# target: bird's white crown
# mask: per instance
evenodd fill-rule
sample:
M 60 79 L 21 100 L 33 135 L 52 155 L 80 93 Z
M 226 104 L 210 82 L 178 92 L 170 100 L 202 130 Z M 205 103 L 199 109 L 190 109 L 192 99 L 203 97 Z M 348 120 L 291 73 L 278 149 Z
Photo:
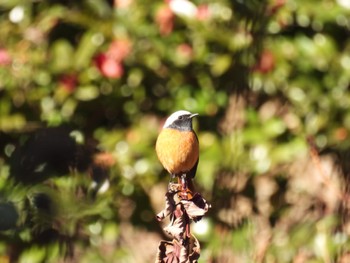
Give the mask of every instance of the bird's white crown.
M 177 111 L 171 114 L 167 119 L 163 127 L 163 128 L 167 128 L 168 127 L 177 120 L 179 116 L 186 115 L 191 115 L 192 113 L 188 111 L 182 110 L 178 110 L 180 111 Z

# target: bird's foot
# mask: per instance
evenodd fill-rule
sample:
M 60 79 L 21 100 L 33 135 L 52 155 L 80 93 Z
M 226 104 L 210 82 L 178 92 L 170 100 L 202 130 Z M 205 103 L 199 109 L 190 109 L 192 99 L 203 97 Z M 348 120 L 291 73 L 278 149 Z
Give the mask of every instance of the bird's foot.
M 182 174 L 180 178 L 181 190 L 179 194 L 179 197 L 183 200 L 188 200 L 192 198 L 192 193 L 188 188 L 186 176 L 186 174 Z

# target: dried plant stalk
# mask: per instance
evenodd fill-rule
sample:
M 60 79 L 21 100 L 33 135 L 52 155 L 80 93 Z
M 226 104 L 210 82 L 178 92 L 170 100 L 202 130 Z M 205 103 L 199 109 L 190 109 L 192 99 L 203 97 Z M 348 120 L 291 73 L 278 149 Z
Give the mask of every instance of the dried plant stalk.
M 157 216 L 158 221 L 162 221 L 165 217 L 170 216 L 170 224 L 164 228 L 164 231 L 172 237 L 173 241 L 161 241 L 158 248 L 156 260 L 155 263 L 188 263 L 197 262 L 200 255 L 200 246 L 198 241 L 190 231 L 190 224 L 192 221 L 197 222 L 204 216 L 210 207 L 206 200 L 198 193 L 196 193 L 189 199 L 183 197 L 188 195 L 182 193 L 182 185 L 169 182 L 168 190 L 165 196 L 165 207 Z

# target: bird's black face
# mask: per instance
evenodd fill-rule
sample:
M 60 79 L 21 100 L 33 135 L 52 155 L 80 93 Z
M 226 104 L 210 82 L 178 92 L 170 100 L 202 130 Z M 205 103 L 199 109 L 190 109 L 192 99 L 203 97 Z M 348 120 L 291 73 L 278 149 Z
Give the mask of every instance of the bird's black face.
M 191 131 L 192 129 L 192 118 L 190 114 L 185 114 L 187 115 L 181 115 L 175 120 L 174 121 L 169 127 L 170 128 L 179 129 L 177 130 L 186 131 Z

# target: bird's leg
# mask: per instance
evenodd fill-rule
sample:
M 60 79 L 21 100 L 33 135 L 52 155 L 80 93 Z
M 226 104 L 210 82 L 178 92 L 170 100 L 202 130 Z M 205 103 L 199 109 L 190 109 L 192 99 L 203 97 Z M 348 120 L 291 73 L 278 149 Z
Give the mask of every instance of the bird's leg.
M 173 191 L 174 189 L 174 182 L 173 182 L 175 177 L 177 176 L 174 174 L 170 174 L 170 176 L 168 186 L 168 191 Z
M 187 189 L 188 191 L 187 186 L 186 174 L 182 174 L 181 177 L 181 181 L 180 179 L 181 185 L 181 198 L 185 200 L 188 200 Z
M 187 187 L 186 174 L 182 174 L 181 176 L 181 180 L 182 190 L 187 191 Z

